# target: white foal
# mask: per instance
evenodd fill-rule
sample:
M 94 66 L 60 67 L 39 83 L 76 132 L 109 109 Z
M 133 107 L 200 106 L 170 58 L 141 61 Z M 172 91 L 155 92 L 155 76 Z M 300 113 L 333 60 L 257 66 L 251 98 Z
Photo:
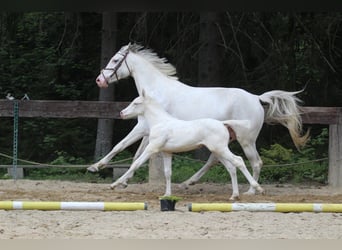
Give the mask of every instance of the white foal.
M 171 195 L 172 152 L 182 152 L 192 150 L 201 146 L 206 146 L 218 160 L 222 162 L 231 176 L 233 193 L 229 200 L 234 200 L 239 198 L 239 193 L 236 172 L 236 167 L 240 169 L 249 182 L 251 186 L 263 194 L 264 191 L 251 175 L 247 169 L 242 158 L 233 154 L 228 148 L 229 137 L 228 125 L 235 131 L 248 127 L 250 122 L 247 120 L 234 120 L 220 121 L 213 119 L 200 119 L 187 121 L 176 119 L 164 110 L 159 103 L 148 97 L 143 94 L 137 98 L 127 107 L 120 114 L 123 119 L 128 119 L 143 115 L 150 127 L 150 131 L 148 144 L 142 153 L 132 164 L 127 172 L 111 185 L 111 188 L 122 186 L 126 187 L 128 179 L 132 177 L 135 171 L 154 154 L 162 152 L 164 161 L 164 170 L 166 182 L 166 187 L 165 196 Z

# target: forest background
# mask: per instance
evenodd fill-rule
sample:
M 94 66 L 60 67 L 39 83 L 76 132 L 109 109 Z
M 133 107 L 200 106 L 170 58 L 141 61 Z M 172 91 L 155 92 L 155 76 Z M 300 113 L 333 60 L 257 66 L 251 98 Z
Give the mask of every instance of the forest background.
M 305 106 L 342 106 L 342 87 L 341 83 L 342 69 L 342 30 L 341 25 L 342 13 L 298 12 L 111 12 L 105 13 L 89 12 L 4 12 L 0 14 L 0 98 L 4 99 L 8 93 L 20 100 L 26 93 L 33 100 L 99 100 L 130 101 L 138 95 L 132 78 L 121 81 L 107 90 L 100 90 L 94 81 L 100 70 L 118 49 L 129 42 L 136 42 L 146 47 L 152 48 L 160 57 L 165 57 L 176 67 L 178 76 L 181 81 L 192 86 L 217 86 L 242 88 L 254 94 L 261 94 L 267 91 L 277 89 L 291 91 L 306 89 L 300 96 Z M 37 162 L 50 163 L 77 163 L 90 164 L 105 154 L 135 126 L 136 120 L 124 121 L 116 120 L 74 119 L 19 118 L 19 158 Z M 327 157 L 327 127 L 318 125 L 311 126 L 312 139 L 306 148 L 297 152 L 286 129 L 280 126 L 264 125 L 257 142 L 265 164 L 276 164 L 314 160 Z M 2 117 L 0 123 L 0 152 L 8 155 L 12 154 L 13 119 Z M 317 178 L 323 183 L 326 179 L 326 163 L 319 164 L 324 167 Z M 134 144 L 124 153 L 125 157 L 135 152 L 138 144 Z M 11 160 L 6 158 L 0 158 L 1 164 L 10 164 Z M 238 144 L 233 144 L 233 150 L 241 153 Z

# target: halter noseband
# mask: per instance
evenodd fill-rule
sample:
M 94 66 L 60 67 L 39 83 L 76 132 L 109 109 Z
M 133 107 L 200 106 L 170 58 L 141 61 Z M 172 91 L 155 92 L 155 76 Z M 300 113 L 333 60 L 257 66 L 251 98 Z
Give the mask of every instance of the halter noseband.
M 112 68 L 105 68 L 101 70 L 101 73 L 105 80 L 109 83 L 106 77 L 103 73 L 104 70 L 109 70 L 113 71 L 111 75 L 108 77 L 111 78 L 114 74 L 116 77 L 117 81 L 119 81 L 117 73 L 118 68 L 119 69 L 123 62 L 125 62 L 125 64 L 131 76 L 131 71 L 126 61 L 126 58 L 129 52 L 129 50 L 127 50 L 123 53 L 118 52 L 118 54 L 122 55 L 123 56 L 121 60 Z

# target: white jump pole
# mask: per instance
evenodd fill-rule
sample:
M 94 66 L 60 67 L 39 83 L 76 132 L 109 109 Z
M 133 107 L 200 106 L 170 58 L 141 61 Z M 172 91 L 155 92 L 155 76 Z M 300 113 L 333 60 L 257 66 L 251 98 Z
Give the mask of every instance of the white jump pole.
M 147 203 L 139 202 L 66 202 L 44 201 L 0 201 L 0 209 L 3 210 L 88 210 L 111 211 L 128 211 L 143 210 L 147 210 Z
M 189 211 L 195 212 L 214 211 L 228 212 L 237 211 L 265 212 L 323 212 L 342 213 L 342 204 L 338 204 L 310 203 L 189 203 L 188 206 Z

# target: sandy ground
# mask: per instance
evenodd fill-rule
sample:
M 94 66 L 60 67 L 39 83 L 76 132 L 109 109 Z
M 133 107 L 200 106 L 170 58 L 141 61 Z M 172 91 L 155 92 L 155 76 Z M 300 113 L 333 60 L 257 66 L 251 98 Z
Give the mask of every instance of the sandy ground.
M 173 194 L 183 198 L 176 206 L 176 212 L 161 212 L 158 198 L 163 194 L 164 187 L 147 184 L 130 184 L 126 189 L 114 190 L 109 190 L 109 184 L 83 183 L 60 181 L 0 180 L 0 200 L 71 201 L 79 201 L 148 202 L 148 211 L 110 211 L 106 212 L 98 211 L 40 211 L 36 210 L 26 211 L 11 210 L 11 211 L 0 210 L 0 239 L 146 239 L 342 239 L 342 213 L 287 213 L 265 212 L 211 212 L 197 213 L 188 211 L 187 204 L 193 202 L 227 202 L 231 194 L 230 184 L 197 184 L 186 190 L 181 189 L 177 184 L 173 185 Z M 263 195 L 250 196 L 242 195 L 240 202 L 267 202 L 342 203 L 342 191 L 324 186 L 263 185 L 267 193 Z M 241 193 L 247 190 L 248 185 L 239 185 Z

